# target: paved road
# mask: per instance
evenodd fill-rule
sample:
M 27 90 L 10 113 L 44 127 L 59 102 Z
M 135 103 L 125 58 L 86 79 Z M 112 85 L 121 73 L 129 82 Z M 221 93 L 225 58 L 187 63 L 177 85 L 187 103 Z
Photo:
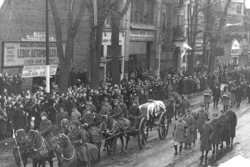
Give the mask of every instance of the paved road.
M 129 145 L 128 154 L 135 152 L 139 152 L 137 153 L 140 154 L 140 151 L 150 150 L 151 147 L 158 147 L 153 145 L 155 144 L 153 143 L 160 143 L 164 142 L 169 141 L 170 137 L 170 135 L 168 135 L 167 140 L 161 141 L 160 140 L 158 136 L 158 131 L 155 129 L 153 129 L 149 134 L 148 144 L 144 150 L 140 150 L 137 143 L 137 137 L 133 139 L 129 142 Z M 6 141 L 6 143 L 9 145 L 5 145 L 5 142 L 1 142 L 0 143 L 0 153 L 2 150 L 2 154 L 0 156 L 0 162 L 2 162 L 0 166 L 1 167 L 12 167 L 15 166 L 11 152 L 13 141 L 11 140 Z M 191 103 L 197 111 L 198 107 L 199 109 L 199 105 L 202 101 L 203 103 L 203 97 L 200 95 L 195 95 L 189 98 Z M 113 161 L 111 161 L 106 152 L 101 152 L 101 163 L 97 166 L 102 166 L 102 163 L 105 167 L 107 163 L 108 165 L 110 160 L 111 164 L 107 166 L 114 166 L 112 165 L 117 163 Z M 173 123 L 170 127 L 169 132 L 169 134 L 171 134 L 173 129 Z M 120 148 L 121 145 L 118 140 L 117 149 L 119 152 Z M 119 158 L 121 158 L 128 155 L 120 156 L 118 155 L 117 161 L 118 160 L 119 162 Z M 31 164 L 28 164 L 27 167 L 31 167 Z M 2 165 L 2 164 L 6 164 L 3 166 Z M 56 163 L 54 163 L 55 165 L 56 167 Z

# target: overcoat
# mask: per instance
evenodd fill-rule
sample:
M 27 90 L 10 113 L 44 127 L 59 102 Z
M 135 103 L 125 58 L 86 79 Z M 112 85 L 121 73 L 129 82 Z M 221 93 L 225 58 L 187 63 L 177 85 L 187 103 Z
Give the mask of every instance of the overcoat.
M 212 90 L 208 88 L 204 91 L 204 102 L 207 103 L 211 103 L 212 101 Z
M 213 100 L 215 101 L 219 101 L 220 96 L 221 92 L 219 86 L 218 88 L 214 88 L 213 91 Z
M 208 122 L 204 124 L 202 128 L 201 135 L 201 141 L 200 150 L 203 151 L 210 151 L 212 149 L 211 140 L 213 136 L 213 126 Z
M 183 115 L 185 115 L 187 110 L 189 109 L 190 105 L 190 104 L 189 100 L 184 98 L 181 103 L 181 110 Z
M 225 92 L 224 94 L 223 92 L 222 99 L 222 104 L 226 106 L 227 106 L 231 105 L 231 101 L 230 96 L 231 98 L 231 93 L 229 92 Z
M 221 140 L 220 134 L 220 130 L 221 126 L 220 122 L 218 118 L 214 118 L 213 121 L 212 119 L 210 123 L 213 127 L 214 132 L 213 130 L 214 133 L 211 141 L 211 144 L 220 144 L 220 138 Z
M 235 137 L 236 131 L 237 121 L 237 117 L 235 113 L 236 112 L 231 111 L 233 110 L 228 110 L 226 113 L 227 117 L 228 115 L 229 121 L 229 131 L 228 133 L 229 137 Z
M 186 132 L 187 135 L 185 139 L 185 143 L 189 144 L 193 143 L 194 139 L 193 140 L 194 135 L 193 137 L 194 129 L 195 129 L 194 126 L 194 119 L 192 115 L 191 114 L 187 114 L 183 120 L 187 123 L 187 127 Z
M 203 126 L 205 123 L 205 119 L 208 115 L 206 111 L 203 109 L 202 109 L 198 111 L 197 116 L 198 119 L 197 120 L 198 131 L 201 133 Z
M 181 120 L 176 121 L 174 128 L 173 135 L 174 139 L 172 139 L 176 142 L 180 142 L 181 143 L 185 142 L 186 132 L 187 124 L 184 120 L 180 119 Z
M 198 123 L 197 122 L 198 116 L 197 112 L 193 112 L 191 113 L 194 119 L 193 118 L 194 123 L 193 121 L 194 126 L 194 130 L 193 137 L 194 141 L 197 140 L 197 135 Z
M 226 141 L 230 140 L 229 139 L 229 119 L 227 115 L 225 114 L 223 114 L 218 118 L 221 124 L 220 133 L 221 138 L 221 142 Z

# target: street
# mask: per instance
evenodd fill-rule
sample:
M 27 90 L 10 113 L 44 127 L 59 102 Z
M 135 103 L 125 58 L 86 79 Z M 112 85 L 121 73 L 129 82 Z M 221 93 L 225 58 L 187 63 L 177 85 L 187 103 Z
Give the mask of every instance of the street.
M 155 167 L 189 167 L 212 166 L 216 166 L 239 154 L 246 158 L 250 158 L 250 143 L 247 143 L 250 137 L 250 135 L 246 132 L 250 127 L 250 115 L 249 111 L 250 109 L 250 105 L 244 101 L 239 109 L 234 107 L 233 109 L 236 113 L 238 118 L 238 123 L 236 133 L 236 137 L 234 141 L 234 146 L 233 150 L 228 151 L 224 150 L 219 152 L 217 156 L 212 156 L 212 153 L 210 151 L 207 161 L 199 161 L 200 153 L 199 149 L 200 143 L 198 140 L 195 145 L 190 148 L 192 149 L 183 150 L 182 155 L 174 156 L 174 151 L 172 138 L 173 124 L 172 122 L 169 129 L 168 137 L 164 140 L 160 140 L 156 128 L 149 132 L 149 139 L 145 148 L 140 150 L 137 143 L 137 136 L 129 142 L 129 147 L 126 154 L 119 154 L 120 150 L 120 142 L 118 139 L 117 150 L 118 153 L 115 157 L 115 159 L 111 159 L 111 157 L 108 157 L 107 153 L 102 151 L 101 156 L 101 161 L 95 166 L 100 167 L 128 167 L 132 166 L 137 167 L 148 167 L 146 166 Z M 15 166 L 12 155 L 11 150 L 12 149 L 11 144 L 6 145 L 2 143 L 0 146 L 3 153 L 0 157 L 1 163 L 1 167 L 13 167 Z M 199 96 L 192 99 L 191 102 L 194 107 L 194 111 L 199 111 L 199 105 L 203 100 L 202 96 Z M 222 108 L 221 103 L 218 108 L 210 107 L 209 111 L 210 119 L 212 114 L 216 112 L 218 113 Z M 30 162 L 26 167 L 31 167 Z M 56 161 L 53 165 L 57 166 Z

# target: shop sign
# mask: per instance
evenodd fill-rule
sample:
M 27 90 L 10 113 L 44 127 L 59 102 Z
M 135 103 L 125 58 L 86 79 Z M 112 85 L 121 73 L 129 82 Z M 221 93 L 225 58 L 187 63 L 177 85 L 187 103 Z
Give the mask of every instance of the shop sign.
M 22 38 L 22 41 L 46 41 L 46 32 L 34 32 L 33 35 L 27 35 L 26 38 Z M 49 41 L 51 41 L 55 42 L 56 41 L 54 37 L 53 36 L 49 36 Z
M 3 59 L 3 67 L 19 67 L 33 65 L 44 65 L 46 62 L 46 43 L 44 42 L 3 42 L 3 50 L 4 48 L 3 54 L 4 52 Z M 50 42 L 49 45 L 49 63 L 52 64 L 59 64 L 59 60 L 57 52 L 57 47 L 55 42 Z M 65 50 L 66 43 L 63 43 L 63 49 Z
M 143 37 L 154 37 L 155 35 L 155 31 L 141 30 L 130 30 L 130 36 Z
M 163 44 L 162 47 L 162 52 L 168 52 L 173 53 L 176 46 L 175 44 Z
M 23 69 L 22 74 L 22 78 L 38 77 L 46 76 L 46 65 L 41 65 L 37 66 L 24 66 Z M 56 74 L 57 69 L 57 65 L 50 65 L 50 74 L 51 76 Z

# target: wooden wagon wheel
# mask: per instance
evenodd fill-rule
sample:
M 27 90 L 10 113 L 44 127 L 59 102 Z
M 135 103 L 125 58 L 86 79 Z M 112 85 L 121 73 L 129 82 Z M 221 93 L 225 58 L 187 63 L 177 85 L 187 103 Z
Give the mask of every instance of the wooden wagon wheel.
M 162 113 L 159 119 L 158 132 L 159 138 L 162 140 L 164 140 L 166 137 L 168 133 L 169 125 L 169 121 L 167 119 L 166 112 L 162 112 Z
M 143 149 L 145 146 L 147 141 L 148 133 L 148 129 L 146 125 L 146 121 L 145 118 L 142 118 L 139 125 L 138 134 L 138 147 L 139 145 L 140 149 Z

